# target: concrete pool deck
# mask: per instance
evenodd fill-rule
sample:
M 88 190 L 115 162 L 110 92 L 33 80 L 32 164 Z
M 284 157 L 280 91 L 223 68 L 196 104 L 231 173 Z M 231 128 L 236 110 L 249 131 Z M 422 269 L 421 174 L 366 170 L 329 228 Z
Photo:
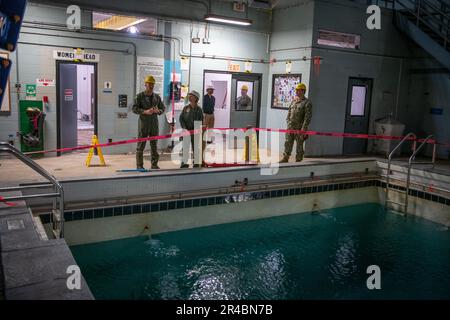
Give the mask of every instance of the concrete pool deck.
M 176 171 L 185 172 L 194 171 L 217 170 L 214 168 L 184 169 L 180 169 L 178 165 L 170 160 L 170 154 L 164 154 L 160 156 L 159 166 L 162 169 L 143 173 L 129 172 L 117 172 L 117 170 L 130 169 L 135 169 L 135 154 L 117 155 L 105 155 L 106 165 L 100 167 L 98 157 L 94 156 L 91 167 L 86 167 L 85 163 L 87 154 L 85 153 L 72 153 L 56 157 L 52 156 L 33 159 L 40 165 L 59 180 L 90 179 L 96 179 L 140 175 L 150 175 L 157 174 L 161 172 L 172 172 Z M 4 156 L 0 158 L 0 186 L 12 186 L 21 183 L 30 183 L 47 181 L 39 176 L 26 166 L 19 161 L 9 156 Z M 300 163 L 295 163 L 292 156 L 290 164 L 282 164 L 282 166 L 290 166 L 337 163 L 366 160 L 387 161 L 383 156 L 350 156 L 311 158 L 306 158 Z M 430 165 L 424 166 L 416 166 L 414 168 L 441 174 L 450 175 L 450 160 L 438 160 L 433 170 Z M 396 158 L 393 163 L 401 165 L 407 164 L 407 158 Z M 145 154 L 144 159 L 146 169 L 150 166 L 148 153 Z M 240 156 L 238 153 L 238 160 Z
M 70 274 L 66 273 L 68 266 L 77 265 L 64 239 L 42 239 L 42 235 L 38 231 L 30 210 L 24 201 L 17 201 L 15 206 L 9 207 L 4 204 L 0 204 L 0 277 L 0 291 L 4 291 L 0 295 L 0 299 L 15 300 L 53 300 L 72 299 L 92 300 L 93 296 L 87 284 L 81 275 L 81 290 L 69 290 L 66 283 Z M 7 196 L 16 196 L 20 193 L 8 192 Z

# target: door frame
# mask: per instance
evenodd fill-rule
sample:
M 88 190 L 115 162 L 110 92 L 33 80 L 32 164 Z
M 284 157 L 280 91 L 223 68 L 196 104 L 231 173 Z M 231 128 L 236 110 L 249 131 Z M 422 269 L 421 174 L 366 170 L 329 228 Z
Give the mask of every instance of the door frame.
M 259 73 L 254 73 L 236 72 L 232 72 L 220 70 L 221 71 L 217 70 L 204 69 L 203 73 L 202 84 L 203 89 L 202 90 L 202 96 L 204 95 L 205 89 L 205 73 L 216 73 L 227 74 L 231 74 L 233 79 L 234 74 L 235 75 L 242 76 L 253 76 L 257 77 L 260 82 L 259 89 L 257 93 L 258 95 L 259 107 L 257 110 L 257 122 L 256 126 L 260 128 L 260 119 L 262 103 L 261 99 L 262 87 L 263 74 Z M 234 105 L 230 105 L 230 108 L 234 107 Z
M 56 97 L 57 101 L 56 106 L 57 133 L 57 149 L 61 149 L 61 139 L 60 108 L 61 108 L 60 103 L 61 96 L 60 93 L 60 66 L 64 64 L 86 65 L 90 65 L 94 66 L 94 79 L 95 85 L 94 83 L 95 93 L 93 94 L 94 100 L 94 134 L 98 136 L 98 72 L 97 74 L 98 68 L 98 63 L 94 62 L 80 62 L 60 60 L 56 60 Z M 61 152 L 57 152 L 57 157 L 61 156 Z
M 356 80 L 369 81 L 370 83 L 368 87 L 368 90 L 370 94 L 370 96 L 368 100 L 368 104 L 365 109 L 366 111 L 368 107 L 367 120 L 368 123 L 367 132 L 362 134 L 368 134 L 369 132 L 370 126 L 370 122 L 372 110 L 371 109 L 373 94 L 374 80 L 373 78 L 361 77 L 350 76 L 348 79 L 347 86 L 346 102 L 345 106 L 344 123 L 344 132 L 346 132 L 347 116 L 349 98 L 351 98 L 351 94 L 349 90 L 350 88 L 350 84 L 352 80 Z M 362 154 L 367 154 L 368 152 L 367 148 L 368 146 L 368 141 L 369 140 L 365 139 L 365 144 L 364 153 Z M 341 155 L 346 155 L 344 152 L 345 137 L 343 140 Z M 354 116 L 357 117 L 364 117 L 362 116 Z

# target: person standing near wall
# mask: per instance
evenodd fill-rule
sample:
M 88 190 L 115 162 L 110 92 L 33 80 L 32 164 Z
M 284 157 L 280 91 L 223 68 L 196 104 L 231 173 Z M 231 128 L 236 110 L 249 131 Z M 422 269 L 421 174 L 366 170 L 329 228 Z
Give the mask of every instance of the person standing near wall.
M 195 121 L 203 122 L 204 118 L 202 108 L 198 104 L 200 98 L 200 94 L 197 91 L 193 90 L 188 94 L 189 104 L 184 107 L 181 113 L 179 118 L 180 124 L 182 128 L 189 131 L 194 130 L 195 126 Z M 194 143 L 195 139 L 195 135 L 191 133 L 190 139 L 191 145 L 193 152 L 194 156 L 193 165 L 194 168 L 199 167 L 199 163 L 195 163 L 195 148 Z M 188 168 L 187 159 L 183 159 L 181 164 L 181 168 Z M 203 166 L 203 151 L 200 152 L 201 162 Z M 203 148 L 203 143 L 201 142 L 202 150 Z M 203 134 L 200 135 L 203 136 Z
M 160 96 L 153 92 L 155 83 L 154 77 L 150 75 L 145 78 L 145 90 L 137 95 L 132 110 L 134 113 L 139 115 L 138 134 L 138 138 L 145 138 L 159 135 L 158 115 L 160 115 L 164 112 L 165 107 Z M 138 170 L 144 169 L 143 154 L 147 141 L 137 142 L 136 159 L 136 166 Z M 157 150 L 157 140 L 150 140 L 151 152 L 151 169 L 159 169 L 158 163 L 159 157 Z
M 203 106 L 204 122 L 204 126 L 209 129 L 210 129 L 214 128 L 215 120 L 214 113 L 215 101 L 215 97 L 213 96 L 214 92 L 214 87 L 212 86 L 208 86 L 207 89 L 207 93 L 203 98 Z M 210 141 L 207 142 L 210 143 Z
M 312 117 L 312 104 L 310 100 L 305 97 L 306 89 L 306 84 L 301 83 L 296 86 L 296 97 L 289 107 L 287 118 L 287 130 L 296 130 L 307 131 Z M 296 162 L 300 162 L 303 160 L 304 152 L 304 148 L 303 146 L 304 142 L 309 136 L 305 134 L 296 134 L 287 133 L 286 135 L 285 148 L 283 157 L 280 163 L 287 163 L 292 152 L 294 141 L 297 141 L 296 156 Z
M 252 108 L 252 99 L 248 95 L 248 91 L 249 89 L 247 85 L 243 85 L 241 88 L 241 95 L 237 100 L 237 106 L 238 110 L 251 110 Z

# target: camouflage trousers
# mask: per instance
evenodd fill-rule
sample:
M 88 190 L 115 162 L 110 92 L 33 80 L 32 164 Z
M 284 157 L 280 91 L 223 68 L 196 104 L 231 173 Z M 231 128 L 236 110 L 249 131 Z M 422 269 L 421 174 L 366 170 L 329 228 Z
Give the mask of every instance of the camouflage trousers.
M 145 138 L 158 135 L 158 127 L 156 127 L 140 123 L 139 126 L 138 138 Z M 147 141 L 137 142 L 136 157 L 136 168 L 142 168 L 144 164 L 143 155 L 146 144 Z M 156 166 L 158 162 L 159 158 L 157 147 L 157 139 L 149 141 L 151 149 L 151 162 L 152 166 Z
M 286 158 L 289 158 L 292 152 L 294 142 L 296 141 L 297 142 L 296 151 L 296 161 L 298 162 L 303 160 L 304 154 L 304 147 L 303 149 L 304 140 L 302 139 L 302 135 L 296 134 L 286 134 L 285 141 L 284 152 L 283 156 Z

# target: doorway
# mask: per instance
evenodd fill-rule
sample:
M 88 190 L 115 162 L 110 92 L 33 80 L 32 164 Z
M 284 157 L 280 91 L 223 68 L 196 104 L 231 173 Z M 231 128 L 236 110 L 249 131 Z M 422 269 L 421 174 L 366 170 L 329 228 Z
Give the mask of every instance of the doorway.
M 58 148 L 70 148 L 82 145 L 87 145 L 91 144 L 92 136 L 97 133 L 97 64 L 93 63 L 78 63 L 57 61 L 57 126 L 57 144 Z M 86 149 L 79 152 L 87 152 L 90 150 Z
M 349 78 L 349 83 L 348 88 L 345 121 L 345 132 L 347 133 L 368 134 L 370 115 L 370 107 L 373 79 L 361 78 Z M 367 153 L 367 139 L 344 138 L 343 147 L 343 155 L 359 155 Z
M 261 77 L 257 75 L 249 75 L 233 74 L 231 95 L 233 103 L 230 115 L 230 127 L 236 128 L 259 127 L 260 97 Z
M 245 128 L 248 126 L 259 127 L 261 87 L 261 74 L 232 73 L 220 71 L 211 71 L 205 70 L 204 75 L 204 86 L 203 91 L 205 95 L 207 86 L 214 86 L 214 95 L 216 99 L 215 108 L 215 127 L 230 128 Z M 242 90 L 243 88 L 248 90 Z

